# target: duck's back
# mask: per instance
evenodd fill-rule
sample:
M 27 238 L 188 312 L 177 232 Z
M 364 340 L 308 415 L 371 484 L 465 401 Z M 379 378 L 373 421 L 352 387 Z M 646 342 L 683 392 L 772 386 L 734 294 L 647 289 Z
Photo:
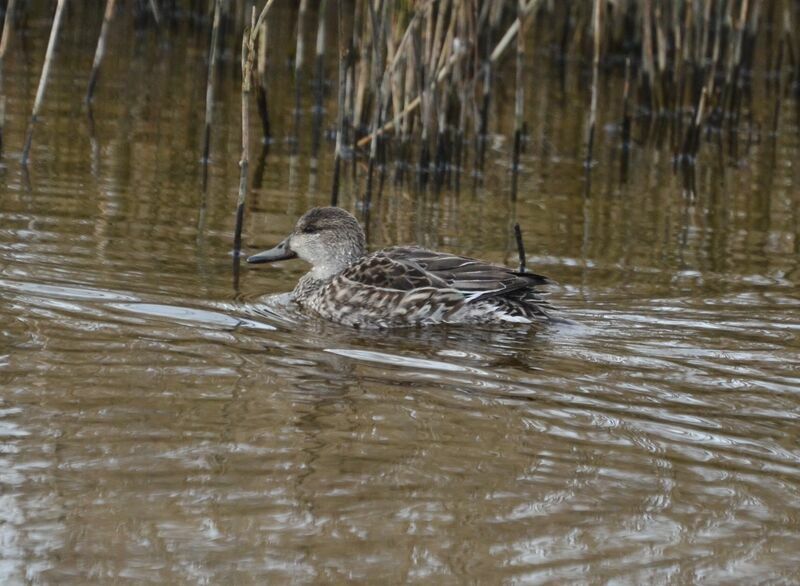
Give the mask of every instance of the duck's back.
M 300 302 L 330 320 L 358 327 L 397 327 L 446 323 L 487 323 L 548 321 L 550 307 L 535 287 L 552 282 L 545 277 L 529 272 L 521 273 L 505 267 L 466 257 L 414 247 L 393 247 L 364 256 Z

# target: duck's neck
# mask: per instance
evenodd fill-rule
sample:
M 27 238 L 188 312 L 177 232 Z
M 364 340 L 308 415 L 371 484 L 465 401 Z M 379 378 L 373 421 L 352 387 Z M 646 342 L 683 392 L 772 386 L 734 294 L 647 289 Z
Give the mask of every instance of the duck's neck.
M 358 234 L 350 238 L 343 238 L 324 249 L 321 254 L 318 249 L 314 254 L 300 253 L 300 257 L 307 261 L 312 263 L 312 269 L 300 279 L 293 293 L 295 299 L 302 299 L 323 286 L 336 276 L 344 271 L 365 254 L 365 248 L 363 235 Z
M 349 267 L 358 257 L 356 254 L 351 257 L 339 257 L 338 262 L 321 264 L 315 266 L 299 280 L 293 292 L 293 297 L 301 299 L 308 296 L 329 282 L 329 281 Z
M 310 272 L 301 277 L 292 293 L 293 298 L 300 300 L 309 296 L 324 285 L 328 281 L 317 279 L 313 274 L 313 272 Z

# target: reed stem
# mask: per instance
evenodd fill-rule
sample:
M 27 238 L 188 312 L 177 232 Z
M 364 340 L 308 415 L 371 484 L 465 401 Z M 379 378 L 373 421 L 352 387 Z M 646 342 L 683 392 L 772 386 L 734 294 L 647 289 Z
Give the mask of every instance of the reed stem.
M 518 253 L 519 262 L 518 273 L 526 273 L 526 256 L 523 242 L 522 233 L 519 223 L 515 223 L 514 228 L 515 239 Z
M 248 187 L 249 153 L 249 98 L 252 86 L 252 75 L 255 56 L 255 46 L 263 23 L 275 0 L 268 0 L 256 21 L 255 14 L 255 7 L 253 7 L 251 15 L 251 25 L 245 28 L 242 40 L 241 58 L 242 76 L 241 107 L 241 156 L 239 164 L 240 173 L 236 212 L 236 222 L 234 234 L 234 256 L 235 267 L 237 271 L 241 248 L 241 239 L 244 217 L 244 209 Z
M 206 90 L 204 146 L 203 147 L 203 156 L 202 160 L 204 165 L 208 165 L 210 153 L 210 142 L 211 130 L 213 122 L 215 76 L 217 61 L 219 30 L 220 26 L 221 0 L 214 0 L 214 11 L 211 40 L 210 42 Z
M 107 36 L 110 28 L 110 23 L 114 15 L 116 0 L 107 0 L 100 32 L 94 58 L 85 99 L 86 104 L 91 102 L 98 78 L 101 64 L 105 54 Z
M 16 0 L 9 0 L 6 9 L 2 33 L 2 37 L 0 37 L 0 154 L 2 154 L 4 134 L 6 101 L 6 97 L 4 91 L 3 80 L 5 56 L 9 45 L 15 8 Z
M 301 0 L 300 3 L 297 22 L 297 33 L 295 59 L 294 65 L 295 97 L 294 111 L 293 152 L 297 153 L 297 146 L 299 139 L 299 130 L 301 110 L 302 79 L 305 41 L 304 36 L 304 31 L 308 0 Z
M 271 139 L 271 129 L 269 113 L 269 103 L 267 89 L 267 73 L 268 55 L 267 46 L 269 31 L 269 22 L 265 19 L 262 24 L 259 32 L 257 62 L 256 71 L 257 75 L 256 94 L 259 115 L 262 125 L 262 142 L 266 147 Z
M 587 153 L 585 162 L 587 173 L 590 173 L 595 133 L 598 90 L 597 86 L 599 73 L 599 68 L 601 45 L 602 8 L 604 4 L 604 0 L 595 0 L 593 12 L 594 52 L 592 75 L 591 100 L 589 126 L 587 144 Z
M 314 67 L 315 71 L 314 84 L 314 95 L 315 99 L 313 115 L 312 132 L 312 158 L 317 158 L 321 137 L 322 116 L 323 112 L 324 84 L 324 59 L 326 44 L 326 24 L 327 0 L 321 0 L 318 9 L 318 20 Z
M 27 166 L 32 141 L 34 128 L 40 112 L 44 97 L 56 44 L 66 0 L 58 0 L 52 25 L 44 62 L 31 116 L 26 135 L 21 161 L 23 166 Z
M 345 129 L 345 105 L 348 64 L 350 58 L 346 40 L 350 37 L 345 34 L 343 0 L 337 0 L 337 29 L 339 56 L 338 78 L 339 82 L 337 101 L 337 127 L 334 160 L 334 172 L 331 196 L 331 206 L 338 205 L 339 197 L 341 164 Z
M 511 192 L 512 198 L 516 200 L 522 137 L 524 114 L 524 66 L 525 44 L 525 16 L 527 7 L 524 0 L 518 0 L 517 7 L 517 21 L 518 27 L 515 67 L 516 80 L 515 101 L 515 124 L 512 155 L 512 185 Z

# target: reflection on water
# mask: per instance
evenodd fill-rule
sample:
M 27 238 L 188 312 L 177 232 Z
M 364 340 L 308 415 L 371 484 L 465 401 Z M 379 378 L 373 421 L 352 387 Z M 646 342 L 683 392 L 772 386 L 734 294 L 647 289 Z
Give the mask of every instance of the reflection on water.
M 591 197 L 584 197 L 581 160 L 582 127 L 568 110 L 585 102 L 578 80 L 561 83 L 544 72 L 531 93 L 531 135 L 518 201 L 510 202 L 506 144 L 498 143 L 485 185 L 474 193 L 420 193 L 388 187 L 372 215 L 373 244 L 414 242 L 514 264 L 512 223 L 524 226 L 530 265 L 561 282 L 551 298 L 577 323 L 534 330 L 441 328 L 392 332 L 353 331 L 296 314 L 284 298 L 264 295 L 290 290 L 304 268 L 295 262 L 242 272 L 239 292 L 232 285 L 230 250 L 239 134 L 237 81 L 223 76 L 207 192 L 200 168 L 203 39 L 178 33 L 173 47 L 155 46 L 153 40 L 114 39 L 95 108 L 96 135 L 91 140 L 78 103 L 85 79 L 79 69 L 55 68 L 27 179 L 17 163 L 48 24 L 42 20 L 7 62 L 8 120 L 0 187 L 0 581 L 7 583 L 154 582 L 158 583 L 373 582 L 602 582 L 791 581 L 800 565 L 800 240 L 797 109 L 787 106 L 775 141 L 758 142 L 735 167 L 711 157 L 699 165 L 697 199 L 687 200 L 669 162 L 651 149 L 635 150 L 627 184 L 620 184 L 612 137 L 602 144 Z M 245 235 L 253 250 L 276 243 L 307 207 L 327 201 L 332 157 L 320 161 L 318 175 L 279 141 L 272 148 L 250 203 Z M 276 134 L 290 129 L 292 99 L 288 73 L 276 68 L 273 101 Z M 58 51 L 63 63 L 90 63 L 95 34 L 67 33 Z M 345 184 L 345 205 L 355 210 L 356 184 Z M 276 27 L 274 43 L 283 43 L 292 32 Z M 130 85 L 146 71 L 152 83 Z

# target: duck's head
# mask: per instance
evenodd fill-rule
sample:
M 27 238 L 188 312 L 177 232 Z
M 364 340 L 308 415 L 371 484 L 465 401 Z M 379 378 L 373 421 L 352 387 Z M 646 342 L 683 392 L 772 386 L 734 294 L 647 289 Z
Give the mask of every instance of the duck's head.
M 297 222 L 293 231 L 283 241 L 273 248 L 246 258 L 248 263 L 267 263 L 299 257 L 312 265 L 312 272 L 316 278 L 324 279 L 340 272 L 365 253 L 365 238 L 363 230 L 353 215 L 343 209 L 335 207 L 317 207 L 306 212 Z

